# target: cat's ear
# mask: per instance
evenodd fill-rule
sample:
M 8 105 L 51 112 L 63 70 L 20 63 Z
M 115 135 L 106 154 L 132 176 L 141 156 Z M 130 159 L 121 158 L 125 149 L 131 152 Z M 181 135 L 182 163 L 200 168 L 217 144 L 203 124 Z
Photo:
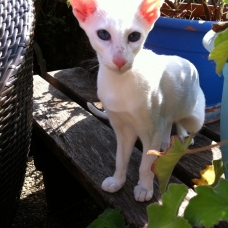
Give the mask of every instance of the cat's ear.
M 97 7 L 96 0 L 70 0 L 70 3 L 73 9 L 73 13 L 76 18 L 78 19 L 79 23 L 85 22 L 86 19 L 89 15 L 93 14 Z
M 143 17 L 148 23 L 152 25 L 158 18 L 160 15 L 160 9 L 163 3 L 163 0 L 143 0 L 140 7 L 140 12 Z

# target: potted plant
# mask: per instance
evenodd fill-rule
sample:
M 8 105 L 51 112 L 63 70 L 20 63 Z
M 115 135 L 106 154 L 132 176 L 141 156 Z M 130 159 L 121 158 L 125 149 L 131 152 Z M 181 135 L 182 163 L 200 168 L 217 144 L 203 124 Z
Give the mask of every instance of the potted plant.
M 228 61 L 228 23 L 221 23 L 223 24 L 213 25 L 213 26 L 211 30 L 209 30 L 203 38 L 203 44 L 205 48 L 209 51 L 209 59 L 214 60 L 216 65 L 216 72 L 219 76 L 223 73 L 224 79 L 224 83 L 222 93 L 221 111 L 220 130 L 221 141 L 224 141 L 228 139 L 228 125 L 227 121 L 228 113 Z M 228 145 L 226 144 L 221 147 L 223 163 L 225 164 L 228 160 Z M 225 168 L 225 176 L 227 180 L 228 178 L 228 172 Z
M 200 83 L 206 98 L 206 118 L 205 123 L 210 123 L 216 121 L 220 118 L 220 113 L 223 81 L 223 77 L 215 77 L 215 63 L 212 61 L 208 61 L 208 53 L 202 45 L 202 38 L 211 28 L 213 23 L 216 23 L 212 20 L 225 20 L 227 8 L 225 6 L 225 1 L 218 5 L 213 1 L 214 5 L 208 5 L 202 0 L 200 4 L 192 3 L 192 0 L 187 3 L 182 3 L 178 0 L 173 3 L 169 0 L 165 0 L 165 1 L 161 9 L 161 17 L 156 22 L 154 27 L 148 36 L 148 38 L 145 44 L 145 48 L 151 49 L 155 52 L 159 54 L 178 55 L 191 61 L 197 67 L 200 77 Z M 216 86 L 217 90 L 213 90 Z

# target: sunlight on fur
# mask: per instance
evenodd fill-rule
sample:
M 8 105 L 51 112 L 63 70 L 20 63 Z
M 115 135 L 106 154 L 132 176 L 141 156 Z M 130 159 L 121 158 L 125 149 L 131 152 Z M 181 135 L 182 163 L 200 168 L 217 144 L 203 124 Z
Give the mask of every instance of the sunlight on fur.
M 137 136 L 142 141 L 143 149 L 141 164 L 139 168 L 139 180 L 134 190 L 134 196 L 136 201 L 149 201 L 153 195 L 153 183 L 154 175 L 151 170 L 151 166 L 157 156 L 147 155 L 148 150 L 165 150 L 170 144 L 170 136 L 172 124 L 175 123 L 177 127 L 177 133 L 180 138 L 184 138 L 190 133 L 195 133 L 200 130 L 204 122 L 205 98 L 199 84 L 199 78 L 197 70 L 188 60 L 175 56 L 158 55 L 149 50 L 143 49 L 144 43 L 148 34 L 153 27 L 155 22 L 160 15 L 160 7 L 163 1 L 157 0 L 82 0 L 70 0 L 73 12 L 79 23 L 86 33 L 93 48 L 96 52 L 99 64 L 97 83 L 98 89 L 98 96 L 106 112 L 102 113 L 90 104 L 88 106 L 92 112 L 103 118 L 108 118 L 115 132 L 117 140 L 116 169 L 114 174 L 104 180 L 101 186 L 103 190 L 113 193 L 122 188 L 125 182 L 128 164 Z

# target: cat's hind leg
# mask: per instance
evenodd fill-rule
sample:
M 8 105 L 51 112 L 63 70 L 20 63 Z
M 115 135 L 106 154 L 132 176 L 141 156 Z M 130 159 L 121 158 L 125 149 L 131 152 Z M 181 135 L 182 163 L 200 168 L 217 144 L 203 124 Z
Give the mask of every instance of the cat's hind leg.
M 202 127 L 204 122 L 204 118 L 200 118 L 200 116 L 199 116 L 192 115 L 188 117 L 180 120 L 176 123 L 177 128 L 177 132 L 179 139 L 183 142 L 186 137 L 188 137 L 188 133 L 192 133 L 194 134 L 198 132 Z M 194 139 L 192 139 L 192 143 L 190 144 L 194 144 Z
M 182 143 L 182 144 L 184 143 L 184 139 L 190 135 L 188 133 L 183 126 L 182 127 L 181 123 L 177 122 L 176 125 L 177 133 L 178 137 Z M 191 144 L 194 144 L 194 140 L 193 138 Z
M 177 124 L 177 131 L 178 135 L 181 140 L 184 140 L 185 137 L 188 136 L 187 132 L 190 133 L 197 133 L 202 127 L 204 123 L 205 119 L 205 98 L 203 93 L 201 89 L 199 89 L 196 105 L 193 110 L 191 114 L 188 116 L 179 120 L 176 124 Z M 193 140 L 192 144 L 194 142 Z

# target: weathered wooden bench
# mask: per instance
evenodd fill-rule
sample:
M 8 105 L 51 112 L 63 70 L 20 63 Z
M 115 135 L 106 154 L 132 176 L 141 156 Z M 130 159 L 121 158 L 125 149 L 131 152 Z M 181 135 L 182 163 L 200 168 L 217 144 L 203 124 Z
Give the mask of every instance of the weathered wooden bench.
M 123 188 L 118 192 L 113 194 L 105 192 L 100 188 L 102 181 L 108 176 L 113 174 L 115 167 L 115 161 L 116 141 L 114 132 L 109 125 L 109 123 L 98 119 L 89 112 L 86 105 L 87 101 L 94 103 L 97 107 L 101 108 L 99 101 L 96 94 L 96 75 L 92 75 L 79 68 L 74 68 L 46 73 L 44 72 L 42 76 L 34 75 L 34 112 L 33 137 L 34 159 L 37 167 L 43 171 L 48 205 L 50 209 L 53 213 L 57 213 L 72 204 L 77 200 L 77 185 L 74 184 L 76 180 L 88 191 L 102 208 L 110 207 L 120 209 L 127 223 L 132 227 L 143 227 L 148 222 L 147 218 L 146 207 L 153 202 L 161 202 L 158 182 L 155 178 L 154 185 L 154 195 L 151 201 L 143 203 L 134 201 L 133 189 L 138 180 L 138 170 L 141 157 L 141 144 L 137 143 L 130 161 L 126 182 Z M 215 148 L 211 150 L 192 155 L 184 156 L 177 165 L 169 182 L 176 183 L 184 183 L 188 188 L 188 194 L 179 213 L 182 214 L 188 201 L 194 194 L 191 178 L 199 178 L 199 171 L 207 165 L 211 164 L 212 159 L 216 159 L 221 157 L 220 148 Z M 200 133 L 197 134 L 193 148 L 209 145 L 214 141 L 220 141 L 219 130 L 219 122 L 204 126 Z

